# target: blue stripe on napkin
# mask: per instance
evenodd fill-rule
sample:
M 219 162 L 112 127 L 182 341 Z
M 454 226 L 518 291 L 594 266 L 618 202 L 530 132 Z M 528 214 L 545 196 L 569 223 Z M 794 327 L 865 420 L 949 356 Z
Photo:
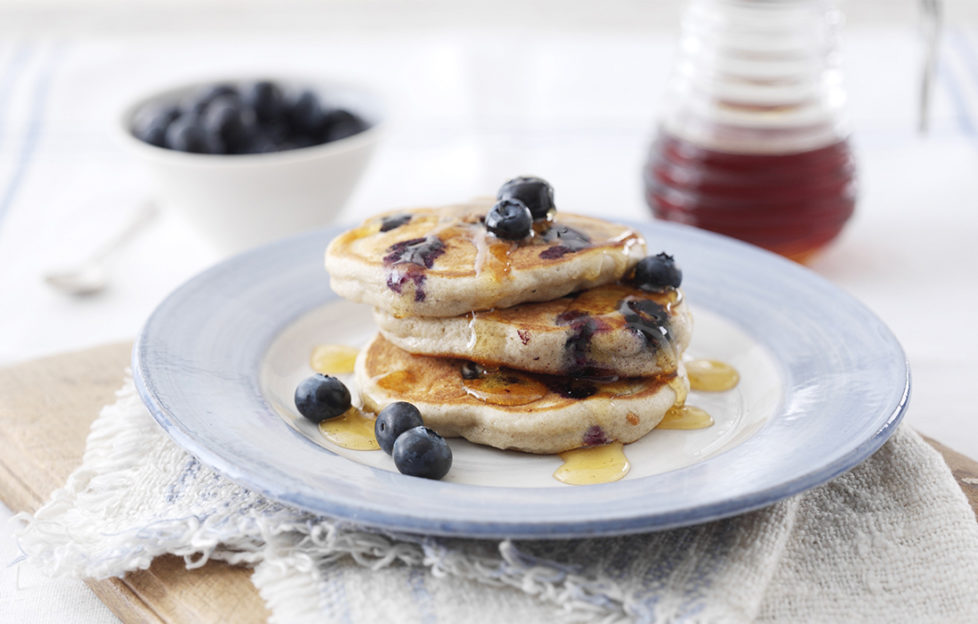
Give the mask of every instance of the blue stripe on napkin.
M 52 76 L 56 67 L 63 58 L 64 46 L 56 43 L 51 50 L 38 72 L 30 93 L 30 115 L 19 155 L 14 164 L 13 170 L 0 197 L 0 227 L 2 227 L 4 218 L 16 199 L 21 184 L 29 169 L 41 135 L 45 110 Z
M 4 145 L 4 137 L 6 126 L 6 112 L 18 79 L 22 74 L 23 68 L 28 64 L 35 48 L 30 42 L 20 42 L 15 48 L 8 62 L 0 75 L 0 150 Z
M 425 584 L 428 569 L 416 566 L 411 569 L 408 580 L 411 587 L 411 592 L 419 612 L 421 624 L 436 624 L 438 620 L 434 607 L 434 601 Z
M 320 567 L 322 582 L 320 586 L 320 597 L 326 616 L 325 621 L 332 623 L 345 624 L 352 624 L 351 611 L 345 584 L 343 566 L 326 564 Z

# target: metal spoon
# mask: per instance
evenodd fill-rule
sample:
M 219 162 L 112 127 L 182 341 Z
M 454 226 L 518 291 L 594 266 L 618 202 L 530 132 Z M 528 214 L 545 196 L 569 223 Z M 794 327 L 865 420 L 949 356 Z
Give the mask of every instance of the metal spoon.
M 88 258 L 74 266 L 50 271 L 44 275 L 44 281 L 53 288 L 74 296 L 90 296 L 100 292 L 108 286 L 109 274 L 108 265 L 112 255 L 127 244 L 143 227 L 155 217 L 158 211 L 153 203 L 143 203 L 118 232 L 98 248 Z

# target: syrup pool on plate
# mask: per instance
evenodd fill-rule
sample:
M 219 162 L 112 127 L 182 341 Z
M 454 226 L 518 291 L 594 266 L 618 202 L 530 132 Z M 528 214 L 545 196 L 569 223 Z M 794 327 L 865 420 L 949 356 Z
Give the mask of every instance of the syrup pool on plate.
M 559 454 L 564 463 L 553 473 L 557 480 L 572 485 L 587 485 L 617 481 L 624 477 L 632 467 L 625 453 L 625 445 L 617 441 L 605 445 L 576 449 Z M 686 363 L 691 389 L 708 392 L 722 392 L 732 390 L 739 382 L 740 376 L 736 369 L 728 364 L 713 359 L 694 359 Z M 675 404 L 667 412 L 656 428 L 660 430 L 693 430 L 706 428 L 714 425 L 714 418 L 705 410 L 695 406 L 686 405 L 687 389 L 680 379 L 676 378 L 668 383 L 676 394 Z M 654 430 L 647 435 L 656 434 Z
M 572 485 L 584 485 L 613 482 L 621 479 L 630 471 L 630 465 L 623 451 L 623 446 L 621 442 L 616 441 L 605 445 L 571 450 L 559 454 L 564 463 L 554 472 L 554 476 L 557 480 Z
M 714 421 L 711 415 L 703 409 L 693 406 L 682 405 L 670 408 L 657 427 L 657 429 L 666 429 L 689 430 L 706 428 L 713 425 Z
M 354 406 L 339 416 L 319 422 L 318 429 L 324 438 L 342 448 L 352 450 L 376 450 L 380 448 L 374 433 L 374 417 Z M 354 364 L 360 349 L 351 346 L 336 344 L 320 344 L 313 349 L 309 359 L 309 365 L 315 372 L 327 375 L 346 375 L 354 372 Z
M 333 375 L 348 374 L 353 372 L 356 358 L 359 352 L 357 348 L 344 345 L 332 344 L 323 344 L 314 348 L 310 357 L 310 368 L 319 373 Z
M 740 378 L 738 371 L 732 366 L 726 363 L 710 359 L 695 359 L 685 362 L 686 369 L 690 384 L 692 390 L 712 392 L 720 392 L 732 389 L 736 386 Z
M 319 429 L 326 439 L 340 447 L 351 450 L 379 450 L 380 446 L 376 439 L 374 431 L 375 418 L 354 407 L 352 407 L 343 414 L 335 418 L 324 420 L 319 425 Z

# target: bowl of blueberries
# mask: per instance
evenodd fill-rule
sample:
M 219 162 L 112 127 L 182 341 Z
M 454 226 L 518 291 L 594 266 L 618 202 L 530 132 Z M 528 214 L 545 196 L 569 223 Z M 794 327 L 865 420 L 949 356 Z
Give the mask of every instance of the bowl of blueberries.
M 123 140 L 146 166 L 156 188 L 156 200 L 180 213 L 222 252 L 231 253 L 333 222 L 366 168 L 380 136 L 385 111 L 381 97 L 367 88 L 346 83 L 259 78 L 203 82 L 164 90 L 142 98 L 127 107 L 120 118 Z

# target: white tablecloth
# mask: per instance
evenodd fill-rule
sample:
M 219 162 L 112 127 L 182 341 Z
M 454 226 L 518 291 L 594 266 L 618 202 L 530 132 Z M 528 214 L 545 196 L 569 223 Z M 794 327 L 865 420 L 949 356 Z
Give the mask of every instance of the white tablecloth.
M 322 38 L 241 37 L 131 38 L 121 35 L 100 38 L 20 37 L 0 42 L 0 364 L 134 336 L 156 303 L 181 282 L 218 258 L 183 222 L 166 213 L 116 259 L 111 289 L 95 299 L 76 300 L 51 291 L 39 279 L 45 268 L 85 256 L 146 196 L 145 178 L 112 137 L 114 115 L 125 99 L 154 85 L 194 77 L 282 71 L 348 77 L 374 83 L 388 94 L 394 113 L 389 133 L 344 216 L 348 221 L 389 207 L 446 202 L 492 192 L 502 180 L 525 171 L 544 176 L 554 184 L 561 209 L 632 219 L 646 218 L 639 173 L 671 59 L 671 38 L 634 33 L 496 35 L 478 30 L 463 35 L 442 31 L 423 38 L 394 31 L 375 36 L 353 33 Z M 862 300 L 891 327 L 904 346 L 913 368 L 914 390 L 907 421 L 918 430 L 978 458 L 978 427 L 968 389 L 978 375 L 978 332 L 971 321 L 978 303 L 975 252 L 978 224 L 978 36 L 954 29 L 947 40 L 930 136 L 915 135 L 915 73 L 920 59 L 914 30 L 862 28 L 848 33 L 847 80 L 861 176 L 861 197 L 856 215 L 838 243 L 812 263 L 812 268 Z M 101 621 L 106 613 L 74 584 L 65 603 L 56 603 L 57 587 L 7 565 L 14 548 L 5 532 L 0 543 L 0 613 L 33 614 L 36 622 L 55 612 L 62 621 Z

